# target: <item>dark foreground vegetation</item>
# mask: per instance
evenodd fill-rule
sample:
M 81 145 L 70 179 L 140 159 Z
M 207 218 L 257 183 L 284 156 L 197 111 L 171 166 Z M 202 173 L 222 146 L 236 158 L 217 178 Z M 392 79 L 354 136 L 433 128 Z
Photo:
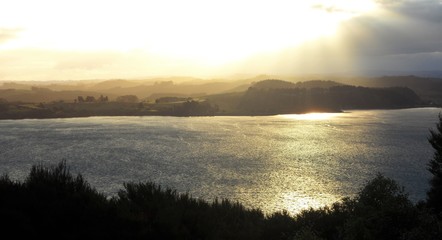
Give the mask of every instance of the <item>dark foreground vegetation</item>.
M 227 200 L 216 200 L 211 203 L 193 198 L 186 194 L 179 194 L 170 189 L 164 189 L 152 183 L 127 183 L 117 196 L 109 199 L 90 186 L 80 175 L 76 176 L 71 175 L 64 162 L 55 167 L 34 166 L 24 182 L 15 182 L 4 176 L 0 181 L 0 209 L 2 232 L 3 236 L 28 237 L 43 236 L 48 237 L 59 237 L 65 239 L 91 238 L 148 239 L 440 239 L 442 235 L 442 221 L 423 204 L 414 205 L 400 187 L 393 181 L 380 175 L 369 182 L 356 197 L 345 199 L 328 207 L 307 210 L 295 216 L 280 212 L 265 216 L 260 210 L 244 208 L 240 203 L 234 203 Z
M 389 239 L 442 239 L 442 120 L 441 116 L 436 130 L 432 130 L 429 140 L 436 152 L 429 164 L 429 169 L 433 176 L 427 200 L 415 204 L 411 202 L 407 195 L 397 183 L 379 174 L 365 185 L 355 197 L 346 198 L 328 207 L 306 210 L 293 217 L 284 211 L 266 215 L 258 209 L 248 209 L 240 204 L 225 200 L 215 200 L 211 202 L 193 198 L 186 194 L 179 194 L 175 191 L 150 182 L 142 183 L 126 183 L 116 196 L 109 198 L 98 192 L 85 181 L 81 175 L 73 176 L 64 162 L 53 167 L 33 166 L 28 176 L 23 182 L 13 181 L 7 176 L 0 177 L 0 224 L 3 236 L 11 236 L 15 238 L 34 237 L 73 239 L 86 238 L 107 239 Z

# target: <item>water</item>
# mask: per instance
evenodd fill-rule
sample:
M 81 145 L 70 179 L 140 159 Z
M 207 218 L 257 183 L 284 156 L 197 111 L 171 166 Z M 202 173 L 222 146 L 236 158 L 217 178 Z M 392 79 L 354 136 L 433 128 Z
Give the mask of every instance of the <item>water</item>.
M 259 207 L 268 213 L 285 209 L 293 214 L 309 207 L 317 207 L 330 204 L 346 196 L 354 196 L 366 182 L 379 172 L 398 181 L 409 193 L 412 200 L 416 201 L 424 198 L 430 176 L 426 169 L 426 164 L 432 156 L 433 151 L 427 140 L 429 129 L 435 126 L 440 109 L 432 108 L 415 109 L 359 111 L 335 114 L 291 115 L 252 117 L 197 117 L 187 118 L 165 117 L 102 117 L 34 120 L 0 120 L 0 173 L 8 173 L 12 179 L 24 179 L 33 163 L 55 164 L 64 159 L 75 173 L 80 172 L 99 191 L 112 195 L 122 188 L 124 182 L 149 180 L 176 189 L 180 192 L 188 192 L 194 197 L 212 200 L 217 197 L 239 201 L 248 207 Z

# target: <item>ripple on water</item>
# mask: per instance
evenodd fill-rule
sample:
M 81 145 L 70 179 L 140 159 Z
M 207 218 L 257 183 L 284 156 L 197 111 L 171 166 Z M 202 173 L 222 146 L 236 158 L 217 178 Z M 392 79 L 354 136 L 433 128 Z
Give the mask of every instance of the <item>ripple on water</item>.
M 1 174 L 7 173 L 14 179 L 24 179 L 31 165 L 40 163 L 49 164 L 65 159 L 74 172 L 81 172 L 91 184 L 107 194 L 115 194 L 125 181 L 153 181 L 176 189 L 180 192 L 189 192 L 192 196 L 209 200 L 216 198 L 226 198 L 241 202 L 249 207 L 259 207 L 268 213 L 285 209 L 294 214 L 307 207 L 317 207 L 330 204 L 344 197 L 356 194 L 364 183 L 378 172 L 382 173 L 404 185 L 414 201 L 424 198 L 429 176 L 425 167 L 432 154 L 431 146 L 427 142 L 428 131 L 436 122 L 439 109 L 426 108 L 422 109 L 359 111 L 337 114 L 312 116 L 206 117 L 178 118 L 170 117 L 103 117 L 59 119 L 0 121 L 0 154 Z

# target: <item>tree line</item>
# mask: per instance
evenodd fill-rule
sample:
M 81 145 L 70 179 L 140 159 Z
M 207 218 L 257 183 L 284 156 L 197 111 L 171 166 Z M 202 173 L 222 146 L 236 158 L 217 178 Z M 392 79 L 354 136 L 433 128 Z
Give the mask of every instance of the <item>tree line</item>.
M 372 88 L 343 85 L 341 86 L 335 86 L 328 88 L 265 88 L 260 88 L 250 87 L 238 102 L 238 109 L 249 114 L 271 114 L 294 113 L 302 113 L 312 111 L 340 111 L 344 109 L 378 109 L 399 108 L 420 106 L 426 104 L 411 89 L 402 87 L 382 88 Z

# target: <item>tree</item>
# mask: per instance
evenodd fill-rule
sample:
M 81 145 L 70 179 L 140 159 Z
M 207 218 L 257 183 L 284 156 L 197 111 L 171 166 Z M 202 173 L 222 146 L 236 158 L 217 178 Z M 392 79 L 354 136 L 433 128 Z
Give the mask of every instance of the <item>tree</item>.
M 2 98 L 0 98 L 0 112 L 9 110 L 9 106 L 7 100 L 6 100 Z
M 378 174 L 374 179 L 370 180 L 358 195 L 355 202 L 347 201 L 347 205 L 343 209 L 352 209 L 351 213 L 345 223 L 343 231 L 344 239 L 400 239 L 406 230 L 410 229 L 417 224 L 417 213 L 415 208 L 402 187 L 393 180 Z
M 134 103 L 139 102 L 139 100 L 137 96 L 133 95 L 123 95 L 125 96 L 121 96 L 117 97 L 116 101 L 119 102 Z
M 108 96 L 106 96 L 100 95 L 99 100 L 99 102 L 108 102 Z
M 430 181 L 430 185 L 431 185 L 430 189 L 427 193 L 427 203 L 429 207 L 433 209 L 437 213 L 442 213 L 442 117 L 439 113 L 439 121 L 436 125 L 436 130 L 430 129 L 430 136 L 428 140 L 431 145 L 435 151 L 433 157 L 430 161 L 428 165 L 428 169 L 433 176 Z
M 85 100 L 87 102 L 95 102 L 96 101 L 95 97 L 91 96 L 87 96 Z

